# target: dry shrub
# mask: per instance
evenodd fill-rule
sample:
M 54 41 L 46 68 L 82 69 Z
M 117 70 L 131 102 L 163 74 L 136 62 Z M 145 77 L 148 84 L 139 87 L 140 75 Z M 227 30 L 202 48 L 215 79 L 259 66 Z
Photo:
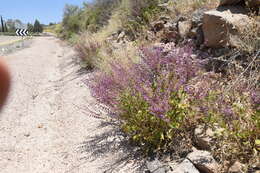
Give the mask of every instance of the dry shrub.
M 114 62 L 119 62 L 123 64 L 127 64 L 128 60 L 135 61 L 133 62 L 138 62 L 139 60 L 138 52 L 133 42 L 130 42 L 124 45 L 116 47 L 113 45 L 107 42 L 105 42 L 102 46 L 102 48 L 99 53 L 100 62 L 99 60 L 98 68 L 102 71 L 109 72 L 111 68 L 110 69 L 111 62 L 116 61 Z
M 93 33 L 93 37 L 97 39 L 99 41 L 103 42 L 110 36 L 114 33 L 118 31 L 121 27 L 122 29 L 122 24 L 120 20 L 120 15 L 121 15 L 119 10 L 115 10 L 111 16 L 112 17 L 108 20 L 108 24 L 102 28 L 96 33 Z
M 97 65 L 97 64 L 99 57 L 98 58 L 99 51 L 102 45 L 100 42 L 99 42 L 94 38 L 86 34 L 80 37 L 82 38 L 78 41 L 78 42 L 75 47 L 76 51 L 77 52 L 79 57 L 85 62 L 86 66 L 86 68 L 90 70 L 94 69 Z
M 241 29 L 241 34 L 240 32 L 239 40 L 237 44 L 237 48 L 241 51 L 245 52 L 250 53 L 250 54 L 255 52 L 256 51 L 260 50 L 260 23 L 255 20 L 256 19 L 251 18 L 250 20 L 250 24 L 245 27 Z
M 151 21 L 159 15 L 164 10 L 158 5 L 160 4 L 159 0 L 122 0 L 122 2 L 119 8 L 122 15 L 120 16 L 120 20 L 122 24 L 123 29 L 127 32 L 128 36 L 133 40 L 140 37 L 147 27 Z
M 177 0 L 173 1 L 173 0 L 169 2 L 169 4 L 168 8 L 172 11 L 176 13 L 176 15 L 181 14 L 187 14 L 200 8 L 207 8 L 211 9 L 217 7 L 218 3 L 218 1 L 214 0 L 181 0 Z

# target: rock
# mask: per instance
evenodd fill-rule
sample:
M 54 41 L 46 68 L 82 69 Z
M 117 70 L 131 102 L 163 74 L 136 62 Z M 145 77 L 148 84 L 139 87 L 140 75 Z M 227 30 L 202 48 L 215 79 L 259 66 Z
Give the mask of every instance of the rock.
M 33 101 L 34 100 L 38 97 L 38 94 L 33 94 L 32 97 Z
M 26 137 L 30 137 L 31 134 L 28 132 L 29 133 L 25 133 L 24 136 Z
M 206 47 L 218 48 L 222 47 L 231 46 L 236 47 L 237 43 L 231 38 L 236 38 L 244 28 L 250 24 L 250 20 L 248 16 L 246 14 L 242 14 L 246 12 L 245 11 L 242 7 L 227 7 L 223 8 L 220 8 L 213 10 L 208 11 L 204 13 L 203 22 L 203 30 L 205 42 Z
M 172 31 L 177 31 L 177 28 L 176 23 L 172 22 L 168 22 L 164 25 L 165 29 L 165 30 Z
M 155 40 L 156 38 L 154 33 L 150 31 L 147 31 L 146 34 L 145 39 L 149 41 Z
M 155 31 L 156 32 L 161 31 L 164 27 L 165 22 L 163 21 L 159 21 L 155 22 L 152 24 L 154 32 Z
M 192 23 L 193 28 L 202 25 L 203 17 L 205 12 L 209 10 L 205 8 L 202 8 L 200 9 L 195 10 L 192 14 L 192 19 L 191 17 Z
M 209 152 L 200 150 L 198 150 L 189 154 L 187 157 L 200 172 L 207 173 L 218 173 L 220 168 L 218 164 Z
M 159 20 L 165 22 L 163 23 L 167 23 L 170 19 L 170 17 L 166 16 L 161 16 L 159 19 Z
M 230 5 L 235 5 L 239 4 L 242 0 L 220 0 L 219 6 Z
M 125 40 L 124 40 L 126 35 L 124 31 L 123 31 L 121 32 L 120 33 L 117 38 L 117 43 L 122 43 L 123 42 L 124 44 Z
M 187 37 L 189 33 L 192 28 L 192 22 L 188 20 L 186 21 L 179 21 L 178 24 L 178 30 L 181 37 Z
M 243 173 L 244 172 L 243 169 L 244 165 L 238 161 L 237 161 L 230 167 L 228 172 L 231 173 Z
M 152 161 L 147 161 L 146 164 L 147 167 L 150 172 L 155 173 L 166 173 L 168 169 L 167 169 L 165 165 L 164 165 L 157 159 L 156 159 Z
M 124 31 L 120 32 L 120 34 L 118 35 L 118 39 L 123 39 L 125 36 L 126 35 Z
M 200 173 L 192 163 L 187 159 L 185 159 L 185 160 L 175 167 L 174 166 L 173 171 L 169 172 L 170 173 Z
M 198 149 L 205 150 L 211 150 L 212 143 L 214 142 L 214 133 L 212 129 L 210 128 L 206 128 L 208 129 L 204 130 L 203 126 L 200 126 L 196 128 L 194 132 L 195 137 L 195 141 L 196 145 L 200 148 Z
M 178 41 L 180 38 L 179 34 L 177 33 L 179 32 L 173 31 L 164 31 L 162 35 L 161 36 L 162 40 L 161 41 L 165 43 L 174 42 L 178 42 Z
M 177 25 L 176 23 L 172 22 L 168 22 L 164 25 L 164 29 L 161 32 L 159 38 L 161 38 L 161 41 L 165 43 L 172 42 L 177 42 L 180 38 L 180 36 L 177 30 L 178 30 L 176 25 Z

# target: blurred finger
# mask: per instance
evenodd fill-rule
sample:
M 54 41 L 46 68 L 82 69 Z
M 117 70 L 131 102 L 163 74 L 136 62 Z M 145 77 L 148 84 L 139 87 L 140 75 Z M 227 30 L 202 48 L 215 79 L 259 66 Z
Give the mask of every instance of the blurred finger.
M 10 85 L 10 77 L 7 67 L 3 61 L 1 57 L 0 58 L 0 109 L 1 109 L 5 102 L 9 91 Z

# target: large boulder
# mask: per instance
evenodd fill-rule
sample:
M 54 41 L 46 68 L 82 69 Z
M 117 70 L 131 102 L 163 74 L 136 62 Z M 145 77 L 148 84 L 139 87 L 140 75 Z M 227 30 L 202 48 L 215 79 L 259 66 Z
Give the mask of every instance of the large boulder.
M 157 159 L 149 161 L 146 161 L 146 165 L 149 171 L 149 172 L 156 173 L 166 173 L 168 170 L 167 166 L 165 166 L 162 162 Z
M 217 9 L 211 10 L 204 13 L 203 22 L 203 31 L 205 39 L 205 45 L 209 47 L 213 47 L 216 48 L 230 46 L 236 47 L 236 43 L 234 38 L 237 38 L 242 30 L 251 23 L 249 18 L 246 14 L 246 12 L 243 7 L 235 7 L 229 6 L 231 7 L 220 7 Z
M 184 160 L 184 161 L 175 167 L 174 166 L 173 171 L 168 172 L 170 173 L 200 173 L 192 163 L 187 159 Z
M 196 168 L 201 172 L 206 173 L 219 173 L 220 169 L 220 167 L 219 165 L 212 156 L 209 152 L 205 151 L 197 150 L 198 151 L 194 151 L 187 156 L 187 159 L 193 163 Z
M 231 173 L 243 173 L 244 171 L 243 170 L 245 166 L 246 165 L 244 165 L 238 161 L 237 161 L 229 168 L 228 172 Z

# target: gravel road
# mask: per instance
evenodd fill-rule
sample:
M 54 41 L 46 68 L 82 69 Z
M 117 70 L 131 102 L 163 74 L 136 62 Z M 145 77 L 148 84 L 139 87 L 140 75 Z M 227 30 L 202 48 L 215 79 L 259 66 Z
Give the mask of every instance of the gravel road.
M 138 169 L 141 163 L 132 152 L 133 149 L 127 143 L 112 121 L 108 120 L 105 114 L 96 103 L 89 90 L 83 82 L 93 74 L 86 74 L 81 68 L 75 57 L 75 53 L 72 49 L 53 37 L 34 38 L 30 47 L 16 52 L 4 57 L 9 67 L 12 77 L 12 87 L 9 99 L 4 109 L 0 115 L 0 173 L 88 173 L 111 172 L 142 172 Z M 100 114 L 99 116 L 93 116 L 94 112 Z

